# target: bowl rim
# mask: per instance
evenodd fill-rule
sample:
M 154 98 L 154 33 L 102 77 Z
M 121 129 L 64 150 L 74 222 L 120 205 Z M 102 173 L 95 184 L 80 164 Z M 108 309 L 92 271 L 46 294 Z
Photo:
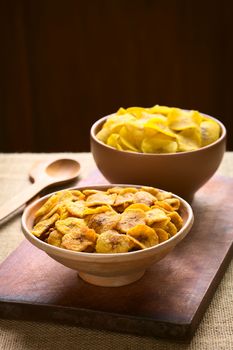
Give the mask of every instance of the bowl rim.
M 78 189 L 76 190 L 93 189 L 105 189 L 113 187 L 136 187 L 134 188 L 147 187 L 143 185 L 121 184 L 98 184 L 96 185 L 90 185 L 76 186 L 64 189 L 50 193 L 36 200 L 30 204 L 24 209 L 21 220 L 21 225 L 25 238 L 38 248 L 48 253 L 48 254 L 54 252 L 54 254 L 63 256 L 65 255 L 70 258 L 72 257 L 76 258 L 80 257 L 83 261 L 86 260 L 90 261 L 90 259 L 95 261 L 99 260 L 104 260 L 107 262 L 112 259 L 116 260 L 124 258 L 127 260 L 136 256 L 141 256 L 141 257 L 157 250 L 160 251 L 163 247 L 173 245 L 172 243 L 177 241 L 178 244 L 181 235 L 187 230 L 187 232 L 185 235 L 189 232 L 193 224 L 194 220 L 194 216 L 192 208 L 190 204 L 185 200 L 181 197 L 177 195 L 172 193 L 172 196 L 179 199 L 187 214 L 187 220 L 184 226 L 173 236 L 167 240 L 156 245 L 145 249 L 136 251 L 121 253 L 113 254 L 115 253 L 98 253 L 78 252 L 66 249 L 51 245 L 41 240 L 32 234 L 26 223 L 30 213 L 32 209 L 40 203 L 45 201 L 54 194 L 61 191 L 67 190 L 71 190 Z M 158 191 L 165 192 L 169 192 L 164 190 L 160 189 Z M 32 243 L 35 242 L 36 244 Z
M 91 138 L 97 143 L 103 147 L 105 147 L 110 150 L 117 153 L 118 154 L 129 154 L 133 156 L 143 155 L 143 157 L 147 157 L 154 156 L 163 157 L 167 156 L 172 157 L 200 152 L 201 152 L 216 145 L 226 139 L 227 131 L 225 126 L 221 121 L 214 117 L 204 113 L 198 112 L 202 115 L 218 123 L 221 129 L 221 134 L 219 138 L 217 140 L 210 144 L 202 147 L 198 149 L 190 151 L 186 151 L 169 153 L 145 153 L 141 152 L 125 151 L 117 150 L 116 148 L 112 147 L 97 139 L 96 134 L 96 130 L 99 125 L 103 123 L 109 118 L 114 115 L 116 114 L 114 113 L 110 114 L 106 116 L 102 117 L 94 122 L 95 123 L 91 126 L 90 133 Z M 183 109 L 184 111 L 188 111 L 189 110 Z

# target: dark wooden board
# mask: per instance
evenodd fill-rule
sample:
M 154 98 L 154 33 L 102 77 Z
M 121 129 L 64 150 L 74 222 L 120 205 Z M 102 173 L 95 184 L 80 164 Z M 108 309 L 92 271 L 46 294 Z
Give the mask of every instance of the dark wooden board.
M 190 340 L 202 318 L 205 311 L 232 257 L 233 225 L 233 178 L 214 177 L 196 194 L 193 204 L 195 223 L 189 235 L 163 260 L 151 266 L 142 279 L 128 286 L 113 288 L 96 287 L 88 284 L 78 277 L 76 272 L 65 267 L 56 262 L 44 253 L 25 241 L 0 265 L 0 316 L 4 318 L 56 321 L 61 323 L 108 330 L 183 340 Z M 103 179 L 95 174 L 84 183 L 103 182 Z

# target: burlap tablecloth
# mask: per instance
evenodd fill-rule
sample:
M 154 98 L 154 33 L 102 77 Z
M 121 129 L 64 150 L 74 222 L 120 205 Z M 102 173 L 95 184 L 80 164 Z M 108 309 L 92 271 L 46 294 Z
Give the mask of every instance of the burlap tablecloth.
M 100 350 L 111 349 L 153 349 L 164 350 L 171 349 L 178 350 L 188 349 L 215 350 L 226 349 L 228 350 L 233 349 L 233 315 L 232 311 L 233 299 L 233 264 L 231 263 L 221 283 L 218 288 L 210 305 L 195 335 L 190 344 L 180 344 L 152 338 L 102 331 L 86 329 L 78 327 L 66 326 L 42 322 L 32 322 L 8 320 L 0 319 L 0 349 L 8 350 L 13 349 L 21 350 L 32 349 L 57 349 L 61 350 L 84 349 Z M 28 172 L 34 162 L 40 160 L 51 158 L 60 154 L 0 154 L 0 204 L 13 195 L 27 186 L 30 186 L 28 178 Z M 0 228 L 0 262 L 4 260 L 19 244 L 24 238 L 21 230 L 20 221 L 21 214 L 19 213 Z M 82 172 L 81 177 L 85 178 L 88 174 L 95 166 L 92 156 L 89 153 L 69 154 L 62 153 L 61 157 L 66 155 L 76 157 L 80 162 L 82 166 Z M 227 152 L 219 169 L 218 174 L 233 177 L 233 152 Z

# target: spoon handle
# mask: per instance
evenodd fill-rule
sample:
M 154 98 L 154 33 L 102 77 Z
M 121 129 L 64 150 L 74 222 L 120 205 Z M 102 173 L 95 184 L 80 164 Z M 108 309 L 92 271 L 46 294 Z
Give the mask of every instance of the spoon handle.
M 4 219 L 18 209 L 25 204 L 36 195 L 43 189 L 47 187 L 50 183 L 47 181 L 39 181 L 41 182 L 36 182 L 26 189 L 14 196 L 8 200 L 2 205 L 0 207 L 0 221 Z

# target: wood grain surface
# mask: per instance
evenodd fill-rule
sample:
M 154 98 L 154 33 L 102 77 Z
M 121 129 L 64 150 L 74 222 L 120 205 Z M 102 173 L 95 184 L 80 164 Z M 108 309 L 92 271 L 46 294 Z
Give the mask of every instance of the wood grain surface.
M 233 179 L 224 177 L 214 177 L 196 194 L 193 204 L 195 222 L 191 232 L 167 257 L 152 266 L 146 273 L 142 279 L 128 286 L 113 288 L 96 287 L 86 283 L 78 277 L 76 272 L 65 267 L 54 261 L 43 252 L 37 249 L 28 242 L 24 241 L 0 266 L 0 314 L 3 318 L 40 320 L 53 321 L 87 327 L 152 336 L 170 338 L 177 340 L 190 340 L 194 334 L 229 263 L 232 256 L 233 224 L 232 218 L 233 210 Z M 94 179 L 98 183 L 98 176 Z

